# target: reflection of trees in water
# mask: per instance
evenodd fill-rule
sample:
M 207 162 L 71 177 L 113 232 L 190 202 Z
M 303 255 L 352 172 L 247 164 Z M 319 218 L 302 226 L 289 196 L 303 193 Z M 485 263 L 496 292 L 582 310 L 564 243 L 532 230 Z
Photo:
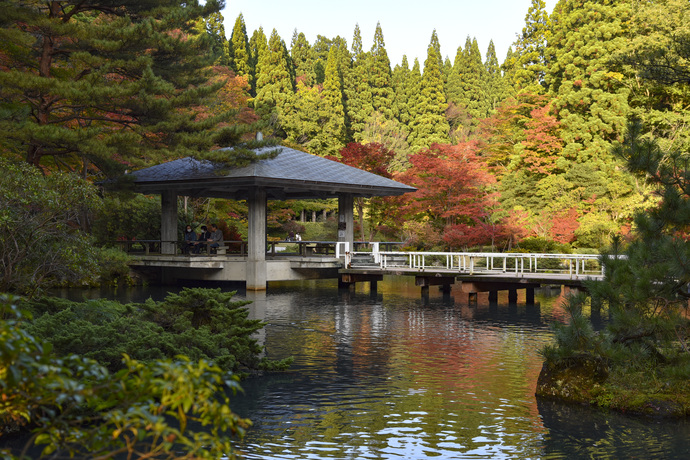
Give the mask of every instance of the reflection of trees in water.
M 600 411 L 585 407 L 568 405 L 539 398 L 537 403 L 544 426 L 548 431 L 543 437 L 543 448 L 545 457 L 576 459 L 581 458 L 644 458 L 685 459 L 690 458 L 690 425 L 685 421 L 651 419 L 644 417 L 636 417 Z
M 532 323 L 544 330 L 538 307 L 530 306 L 530 313 L 523 306 L 509 312 L 502 306 L 492 313 L 487 309 L 479 314 L 500 317 L 498 322 L 487 318 L 475 322 L 467 310 L 477 309 L 433 298 L 427 303 L 420 297 L 418 287 L 413 296 L 383 293 L 377 294 L 355 290 L 332 294 L 309 292 L 291 299 L 291 308 L 279 307 L 287 317 L 267 330 L 267 346 L 289 348 L 298 358 L 298 367 L 288 380 L 275 381 L 275 385 L 252 384 L 251 397 L 265 399 L 261 404 L 253 405 L 260 428 L 252 442 L 272 444 L 289 435 L 292 446 L 317 439 L 353 448 L 357 446 L 374 452 L 387 446 L 422 443 L 435 453 L 481 452 L 487 444 L 502 445 L 508 438 L 525 436 L 524 419 L 534 418 L 530 426 L 538 425 L 538 413 L 532 405 L 533 382 L 541 365 L 531 345 L 520 328 Z M 267 320 L 271 317 L 271 297 L 267 301 Z M 354 432 L 367 435 L 351 437 L 345 434 Z
M 553 337 L 549 329 L 554 309 L 550 296 L 537 294 L 540 305 L 468 305 L 446 301 L 435 289 L 426 302 L 417 288 L 396 290 L 397 285 L 384 282 L 373 296 L 366 287 L 339 292 L 334 284 L 324 289 L 281 288 L 269 290 L 265 304 L 266 342 L 271 359 L 294 355 L 298 361 L 293 371 L 251 379 L 244 384 L 246 395 L 234 409 L 256 423 L 249 435 L 250 450 L 256 458 L 275 458 L 290 452 L 318 456 L 320 446 L 327 449 L 329 458 L 381 457 L 386 455 L 413 458 L 436 455 L 440 458 L 487 458 L 498 456 L 517 458 L 612 458 L 644 455 L 646 447 L 635 444 L 638 432 L 653 454 L 654 442 L 667 427 L 645 427 L 648 422 L 624 417 L 613 420 L 607 415 L 584 410 L 580 412 L 547 413 L 533 395 L 542 360 L 535 351 Z M 683 431 L 674 431 L 675 440 L 663 434 L 662 451 L 682 448 Z

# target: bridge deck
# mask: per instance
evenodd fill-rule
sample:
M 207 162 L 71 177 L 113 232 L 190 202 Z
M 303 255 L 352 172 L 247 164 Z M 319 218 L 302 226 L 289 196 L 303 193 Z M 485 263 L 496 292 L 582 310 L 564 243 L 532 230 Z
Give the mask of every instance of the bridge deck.
M 380 268 L 374 267 L 366 267 L 358 268 L 339 269 L 340 274 L 373 276 L 371 275 L 383 275 L 448 278 L 450 277 L 457 281 L 464 282 L 487 283 L 494 283 L 503 284 L 507 283 L 529 285 L 562 285 L 578 287 L 583 285 L 583 281 L 590 280 L 601 280 L 603 275 L 584 274 L 572 275 L 565 273 L 520 273 L 488 272 L 462 273 L 457 270 L 441 268 L 427 268 L 423 270 L 413 268 L 395 267 Z

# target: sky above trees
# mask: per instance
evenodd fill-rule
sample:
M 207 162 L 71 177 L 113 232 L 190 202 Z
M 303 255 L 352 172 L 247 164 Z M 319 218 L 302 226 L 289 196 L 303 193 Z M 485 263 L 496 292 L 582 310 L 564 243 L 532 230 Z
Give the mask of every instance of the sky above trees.
M 392 66 L 400 63 L 403 53 L 411 64 L 416 56 L 423 63 L 427 54 L 427 48 L 432 32 L 436 29 L 443 59 L 447 56 L 453 60 L 458 46 L 464 45 L 467 36 L 477 39 L 480 50 L 486 50 L 490 40 L 494 41 L 498 58 L 502 63 L 508 49 L 522 30 L 531 0 L 427 0 L 422 2 L 407 0 L 351 0 L 347 2 L 326 2 L 314 0 L 296 0 L 289 2 L 282 0 L 228 0 L 222 13 L 225 19 L 225 30 L 231 31 L 238 14 L 242 13 L 248 30 L 255 30 L 261 26 L 268 37 L 274 28 L 288 44 L 295 29 L 304 33 L 311 44 L 319 34 L 332 38 L 339 35 L 351 43 L 355 25 L 359 24 L 364 44 L 371 44 L 377 22 L 381 23 L 386 47 Z M 546 9 L 550 14 L 558 0 L 545 0 Z

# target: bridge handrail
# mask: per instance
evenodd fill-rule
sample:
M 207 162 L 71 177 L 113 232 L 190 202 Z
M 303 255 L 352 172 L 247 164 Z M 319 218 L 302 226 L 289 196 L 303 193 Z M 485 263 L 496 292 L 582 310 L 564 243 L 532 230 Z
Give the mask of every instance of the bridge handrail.
M 472 274 L 477 273 L 513 273 L 517 274 L 532 273 L 567 273 L 571 276 L 589 275 L 604 276 L 604 267 L 598 262 L 601 256 L 597 254 L 563 254 L 541 253 L 504 253 L 482 252 L 429 252 L 407 251 L 377 251 L 372 252 L 350 252 L 346 254 L 346 266 L 351 266 L 352 256 L 367 255 L 373 258 L 373 262 L 381 269 L 385 269 L 393 267 L 415 270 L 424 270 L 428 268 L 440 268 L 455 272 Z M 559 261 L 555 268 L 548 260 Z M 445 267 L 437 262 L 442 262 L 445 257 Z M 429 258 L 435 259 L 430 264 Z

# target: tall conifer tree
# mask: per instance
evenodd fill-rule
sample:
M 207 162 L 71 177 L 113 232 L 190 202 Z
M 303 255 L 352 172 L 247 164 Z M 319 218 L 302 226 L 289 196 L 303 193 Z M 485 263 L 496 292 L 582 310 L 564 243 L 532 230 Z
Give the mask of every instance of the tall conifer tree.
M 442 61 L 438 39 L 434 29 L 428 50 L 421 82 L 419 95 L 415 104 L 417 112 L 413 120 L 408 141 L 414 152 L 428 147 L 434 143 L 448 143 L 449 126 L 445 116 L 447 106 L 443 81 Z
M 410 72 L 407 56 L 403 55 L 401 65 L 396 65 L 392 73 L 392 80 L 395 96 L 393 107 L 394 115 L 404 126 L 408 125 L 410 120 L 409 111 L 409 98 L 406 92 L 406 87 Z
M 249 41 L 244 20 L 241 12 L 236 19 L 232 32 L 230 42 L 230 48 L 232 52 L 231 57 L 231 66 L 238 76 L 251 75 Z
M 486 78 L 485 83 L 485 91 L 484 91 L 488 112 L 485 116 L 487 116 L 495 110 L 500 102 L 505 98 L 505 89 L 503 84 L 503 80 L 498 62 L 493 41 L 491 40 L 488 48 L 484 65 L 486 70 L 485 74 Z
M 263 122 L 268 124 L 276 134 L 280 134 L 280 122 L 291 99 L 293 92 L 293 84 L 288 66 L 287 51 L 283 41 L 274 28 L 269 39 L 268 47 L 264 52 L 260 53 L 256 71 L 257 92 L 254 102 L 254 107 Z
M 257 70 L 258 63 L 262 54 L 266 52 L 268 48 L 268 42 L 262 27 L 261 26 L 256 30 L 254 31 L 249 41 L 249 67 L 251 78 L 250 77 L 251 93 L 254 97 L 256 94 Z
M 503 80 L 505 91 L 505 98 L 515 95 L 516 91 L 514 84 L 515 78 L 515 74 L 517 62 L 518 55 L 514 52 L 512 46 L 508 48 L 506 56 L 502 65 L 501 64 L 501 69 L 503 73 Z
M 452 72 L 453 64 L 450 60 L 448 56 L 445 57 L 443 64 L 443 75 L 444 87 L 448 88 L 447 87 L 449 78 Z
M 230 49 L 230 44 L 226 37 L 224 25 L 224 18 L 219 11 L 208 16 L 205 20 L 205 26 L 206 32 L 212 37 L 212 50 L 215 57 L 214 65 L 230 66 L 232 61 Z
M 332 46 L 329 52 L 325 72 L 325 77 L 322 94 L 322 98 L 324 102 L 324 117 L 323 130 L 324 137 L 323 144 L 323 154 L 336 156 L 341 148 L 345 146 L 346 136 L 345 113 L 343 103 L 343 96 L 341 78 L 338 67 L 340 48 L 336 46 Z
M 488 109 L 489 105 L 485 93 L 486 69 L 482 61 L 481 55 L 476 38 L 474 38 L 470 46 L 465 48 L 466 54 L 465 58 L 467 63 L 467 67 L 463 77 L 464 102 L 467 108 L 468 112 L 476 122 L 488 115 Z
M 546 63 L 545 52 L 549 35 L 549 18 L 543 0 L 533 0 L 525 18 L 526 24 L 516 42 L 515 47 L 516 58 L 514 78 L 514 87 L 519 91 L 531 92 L 537 94 L 542 94 L 545 89 L 545 81 Z
M 369 58 L 368 54 L 363 51 L 361 34 L 359 25 L 356 25 L 353 36 L 352 51 L 352 66 L 345 78 L 345 93 L 346 99 L 347 115 L 350 125 L 348 131 L 348 137 L 357 141 L 361 140 L 360 135 L 368 119 L 371 115 L 373 111 L 372 98 L 372 93 L 369 85 L 367 68 L 369 64 L 368 60 Z
M 374 42 L 370 53 L 371 65 L 369 69 L 368 76 L 369 85 L 372 96 L 372 108 L 383 115 L 385 119 L 393 119 L 392 102 L 394 98 L 394 93 L 391 82 L 391 74 L 390 61 L 386 52 L 384 39 L 380 23 L 377 23 L 374 38 Z
M 408 75 L 408 78 L 405 84 L 405 92 L 407 96 L 409 112 L 408 132 L 411 131 L 413 121 L 422 111 L 418 105 L 422 82 L 422 77 L 421 66 L 418 59 L 416 57 Z
M 462 75 L 466 66 L 464 58 L 465 54 L 461 46 L 458 46 L 452 69 L 451 70 L 446 83 L 446 91 L 448 102 L 457 105 L 461 105 L 463 98 Z
M 334 46 L 330 49 L 325 72 L 325 80 L 321 91 L 318 86 L 308 87 L 301 79 L 297 85 L 297 91 L 291 98 L 289 106 L 285 109 L 282 124 L 289 141 L 298 144 L 311 153 L 324 156 L 328 155 L 337 156 L 341 148 L 345 146 L 346 130 L 340 76 L 338 71 L 339 47 Z
M 624 129 L 629 108 L 628 101 L 629 89 L 621 83 L 623 69 L 611 67 L 610 60 L 613 53 L 626 46 L 626 32 L 632 11 L 632 0 L 561 0 L 555 8 L 552 19 L 552 30 L 546 54 L 550 65 L 545 78 L 554 99 L 553 105 L 563 125 L 563 138 L 566 143 L 563 156 L 579 162 L 599 161 L 610 162 L 610 142 L 619 139 Z
M 316 75 L 314 71 L 314 65 L 315 63 L 312 48 L 305 36 L 301 31 L 298 35 L 296 28 L 292 37 L 290 54 L 295 70 L 295 74 L 297 78 L 304 82 L 305 86 L 313 86 L 316 81 Z
M 449 119 L 453 125 L 453 129 L 459 133 L 458 137 L 465 138 L 473 134 L 480 119 L 488 116 L 490 104 L 486 97 L 487 81 L 487 71 L 483 63 L 476 39 L 472 40 L 468 35 L 464 48 L 458 47 L 453 69 L 447 85 L 448 97 L 452 104 Z

